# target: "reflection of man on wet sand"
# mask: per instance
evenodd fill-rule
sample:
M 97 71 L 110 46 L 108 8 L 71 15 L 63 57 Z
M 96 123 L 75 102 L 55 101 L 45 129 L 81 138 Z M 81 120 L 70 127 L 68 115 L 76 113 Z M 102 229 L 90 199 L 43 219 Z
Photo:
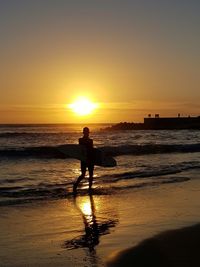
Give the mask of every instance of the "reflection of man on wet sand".
M 97 221 L 96 219 L 94 201 L 92 195 L 89 196 L 90 202 L 90 206 L 87 212 L 87 213 L 82 212 L 82 210 L 80 209 L 82 213 L 83 220 L 85 227 L 85 242 L 90 251 L 93 251 L 95 246 L 99 244 L 99 235 L 100 235 Z
M 95 251 L 95 245 L 96 247 L 99 243 L 99 237 L 102 235 L 108 234 L 109 232 L 109 228 L 114 227 L 116 226 L 117 220 L 108 220 L 104 222 L 98 222 L 95 211 L 95 203 L 92 195 L 87 196 L 83 198 L 83 197 L 80 199 L 86 199 L 90 201 L 82 201 L 82 205 L 79 206 L 77 202 L 77 198 L 74 198 L 74 202 L 77 209 L 81 212 L 84 224 L 85 230 L 85 234 L 81 236 L 79 236 L 69 241 L 65 241 L 64 247 L 68 249 L 82 248 L 86 247 L 89 248 L 89 252 Z
M 81 145 L 85 147 L 86 151 L 86 163 L 85 161 L 81 161 L 81 174 L 78 178 L 73 187 L 73 190 L 75 193 L 80 182 L 85 176 L 87 168 L 88 168 L 89 174 L 89 191 L 91 191 L 93 180 L 94 163 L 93 148 L 93 141 L 90 137 L 89 139 L 89 134 L 90 132 L 88 127 L 84 127 L 83 130 L 83 137 L 81 138 L 79 138 L 79 145 Z

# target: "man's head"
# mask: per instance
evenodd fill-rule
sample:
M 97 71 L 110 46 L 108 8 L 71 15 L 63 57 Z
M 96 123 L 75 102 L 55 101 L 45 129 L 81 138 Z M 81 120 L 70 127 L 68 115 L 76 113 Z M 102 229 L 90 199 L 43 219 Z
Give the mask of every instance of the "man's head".
M 83 130 L 83 135 L 86 137 L 88 137 L 90 132 L 88 127 L 84 127 Z

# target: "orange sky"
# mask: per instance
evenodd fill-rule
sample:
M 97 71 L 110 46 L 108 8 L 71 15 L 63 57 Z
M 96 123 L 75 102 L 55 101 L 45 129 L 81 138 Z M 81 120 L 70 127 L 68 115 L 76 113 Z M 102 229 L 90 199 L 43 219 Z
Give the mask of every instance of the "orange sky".
M 200 5 L 197 1 L 180 1 L 176 0 L 170 3 L 162 1 L 134 1 L 88 1 L 77 0 L 75 4 L 68 1 L 21 1 L 0 1 L 0 26 L 1 36 L 0 51 L 1 55 L 0 104 L 0 123 L 44 123 L 99 122 L 142 121 L 144 116 L 150 113 L 158 113 L 162 116 L 176 116 L 179 112 L 183 115 L 200 115 L 200 92 L 199 88 L 200 80 L 200 65 L 199 54 L 200 40 L 199 29 L 200 19 L 199 15 Z M 93 115 L 82 117 L 76 115 L 66 108 L 67 104 L 71 103 L 79 96 L 87 96 L 100 105 Z

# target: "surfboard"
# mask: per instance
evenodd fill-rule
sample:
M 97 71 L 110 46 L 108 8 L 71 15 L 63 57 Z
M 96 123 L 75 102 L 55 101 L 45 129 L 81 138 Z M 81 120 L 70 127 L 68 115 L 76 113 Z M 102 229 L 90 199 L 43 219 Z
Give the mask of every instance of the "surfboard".
M 64 145 L 61 145 L 56 148 L 67 157 L 70 158 L 78 159 L 78 160 L 86 162 L 87 155 L 85 147 L 77 144 L 68 144 Z M 114 167 L 117 165 L 116 160 L 112 157 L 108 155 L 100 149 L 94 148 L 94 165 L 105 167 Z

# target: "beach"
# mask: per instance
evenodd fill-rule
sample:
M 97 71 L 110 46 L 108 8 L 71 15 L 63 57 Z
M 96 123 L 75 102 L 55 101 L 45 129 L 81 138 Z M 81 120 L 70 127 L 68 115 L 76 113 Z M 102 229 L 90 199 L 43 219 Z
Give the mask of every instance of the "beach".
M 127 257 L 123 261 L 123 250 L 128 249 L 139 244 L 144 240 L 148 238 L 158 239 L 158 249 L 164 246 L 165 250 L 166 262 L 172 257 L 184 261 L 186 256 L 184 248 L 187 239 L 183 231 L 179 230 L 175 233 L 163 235 L 157 237 L 153 237 L 159 233 L 173 229 L 178 229 L 195 224 L 199 222 L 199 173 L 192 172 L 187 174 L 195 179 L 191 181 L 169 185 L 164 185 L 150 189 L 144 188 L 138 191 L 131 190 L 114 193 L 111 195 L 95 194 L 95 189 L 92 197 L 85 193 L 77 196 L 75 201 L 73 197 L 66 199 L 46 201 L 45 200 L 34 203 L 19 204 L 14 206 L 1 207 L 1 214 L 0 221 L 1 229 L 0 254 L 1 266 L 105 266 L 109 262 L 115 262 L 115 264 L 110 266 L 120 266 Z M 193 236 L 189 235 L 190 249 L 196 251 L 197 249 L 196 237 L 199 236 L 199 226 L 192 228 Z M 84 239 L 87 235 L 87 219 L 88 221 L 88 227 L 92 229 L 94 235 L 92 241 L 89 233 L 89 239 Z M 141 261 L 150 248 L 153 248 L 150 242 L 148 249 L 144 249 L 141 255 Z M 98 230 L 93 229 L 94 220 L 91 219 L 94 215 Z M 188 265 L 188 260 L 184 265 L 180 260 L 181 264 L 171 266 L 193 266 L 195 265 Z M 137 257 L 135 266 L 147 266 L 138 264 L 139 259 Z M 193 264 L 198 258 L 194 259 L 190 258 Z M 93 201 L 93 212 L 91 209 L 91 201 Z M 173 242 L 173 234 L 175 237 L 176 243 Z M 182 248 L 177 247 L 181 243 Z M 132 264 L 134 264 L 134 259 L 131 260 Z
M 61 157 L 57 150 L 58 146 L 64 144 L 76 144 L 81 132 L 81 125 L 25 125 L 21 126 L 4 126 L 0 127 L 0 238 L 0 266 L 7 267 L 44 266 L 94 266 L 98 267 L 107 266 L 143 266 L 143 260 L 153 255 L 148 261 L 153 260 L 153 266 L 170 263 L 168 266 L 190 266 L 198 262 L 196 240 L 199 234 L 200 210 L 199 200 L 200 182 L 199 170 L 200 166 L 199 155 L 199 143 L 200 133 L 196 131 L 141 131 L 109 132 L 98 130 L 103 125 L 91 126 L 91 136 L 94 141 L 94 146 L 114 157 L 118 166 L 107 168 L 95 166 L 93 189 L 91 194 L 88 193 L 88 176 L 79 185 L 76 197 L 72 191 L 73 183 L 80 174 L 80 162 L 74 159 Z M 138 249 L 140 253 L 135 257 L 135 253 Z M 188 248 L 187 238 L 189 243 L 190 252 Z

